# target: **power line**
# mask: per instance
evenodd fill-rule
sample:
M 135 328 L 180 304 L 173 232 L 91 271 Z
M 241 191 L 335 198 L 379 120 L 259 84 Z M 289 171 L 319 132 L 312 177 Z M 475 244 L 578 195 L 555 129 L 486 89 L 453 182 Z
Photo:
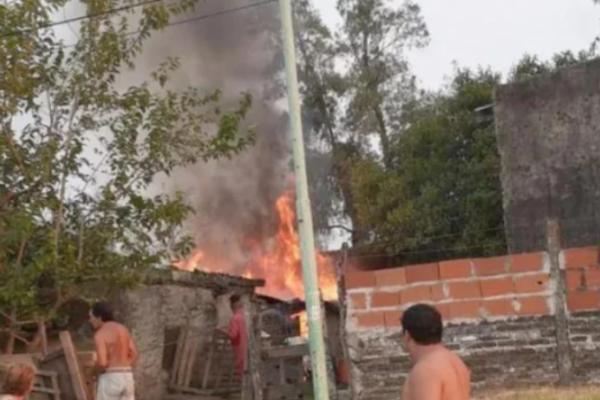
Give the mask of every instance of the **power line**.
M 70 18 L 47 24 L 43 24 L 35 29 L 46 29 L 84 20 L 106 16 L 117 13 L 130 10 L 155 3 L 161 2 L 163 0 L 146 0 L 141 2 L 107 10 L 102 12 Z M 9 32 L 0 36 L 0 39 L 29 33 L 34 30 L 34 28 L 30 28 L 25 30 L 17 30 Z
M 232 8 L 185 19 L 168 23 L 165 27 L 170 27 L 203 20 L 249 9 L 276 2 L 278 0 L 263 0 L 243 6 L 241 6 Z M 110 10 L 106 12 L 95 15 L 83 16 L 62 20 L 55 23 L 40 27 L 42 28 L 47 28 L 102 16 L 108 14 L 115 13 L 138 7 L 145 5 L 162 1 L 163 0 L 147 0 L 147 1 L 133 5 Z M 14 31 L 1 36 L 0 39 L 7 37 L 18 35 L 23 35 L 27 33 L 27 31 Z M 141 32 L 140 30 L 125 33 L 126 36 L 134 35 Z M 72 44 L 70 45 L 66 45 L 67 48 L 76 46 Z

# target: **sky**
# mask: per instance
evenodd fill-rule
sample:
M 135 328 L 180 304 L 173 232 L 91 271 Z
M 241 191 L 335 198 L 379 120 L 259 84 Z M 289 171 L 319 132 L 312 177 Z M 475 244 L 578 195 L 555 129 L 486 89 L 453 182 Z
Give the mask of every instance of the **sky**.
M 600 7 L 593 4 L 592 0 L 415 0 L 421 7 L 423 16 L 430 32 L 431 40 L 428 47 L 413 52 L 410 56 L 412 67 L 421 83 L 421 88 L 439 90 L 453 70 L 453 61 L 462 67 L 489 66 L 505 75 L 516 62 L 526 53 L 537 55 L 542 59 L 548 59 L 558 52 L 565 50 L 577 51 L 588 48 L 596 36 L 600 35 Z M 341 22 L 335 8 L 336 0 L 316 0 L 312 2 L 320 12 L 325 23 L 334 29 Z
M 438 90 L 442 88 L 448 76 L 452 74 L 455 62 L 462 67 L 488 66 L 506 75 L 514 64 L 526 53 L 538 56 L 542 59 L 548 59 L 558 52 L 566 50 L 577 51 L 588 48 L 596 36 L 600 35 L 600 6 L 595 6 L 591 0 L 415 0 L 421 7 L 423 16 L 430 32 L 430 43 L 426 48 L 413 51 L 408 57 L 422 89 Z M 341 22 L 335 7 L 337 0 L 313 0 L 313 4 L 320 12 L 324 22 L 334 30 Z M 59 26 L 57 30 L 58 35 L 69 41 L 75 39 L 70 26 Z M 341 232 L 336 232 L 328 247 L 336 250 L 347 237 Z M 79 15 L 78 10 L 70 10 L 58 19 Z M 399 2 L 403 0 L 389 0 Z
M 453 71 L 455 63 L 462 67 L 490 67 L 506 76 L 512 67 L 526 54 L 537 55 L 543 60 L 549 59 L 556 53 L 567 50 L 577 51 L 587 49 L 600 33 L 600 7 L 593 4 L 592 0 L 415 0 L 421 7 L 422 13 L 430 33 L 430 44 L 426 47 L 412 52 L 408 57 L 422 89 L 437 90 L 442 88 Z M 313 0 L 313 4 L 319 11 L 325 23 L 334 30 L 341 22 L 335 7 L 338 0 Z M 349 237 L 341 232 L 330 238 L 328 245 L 329 249 L 337 249 Z M 392 0 L 398 3 L 402 0 Z

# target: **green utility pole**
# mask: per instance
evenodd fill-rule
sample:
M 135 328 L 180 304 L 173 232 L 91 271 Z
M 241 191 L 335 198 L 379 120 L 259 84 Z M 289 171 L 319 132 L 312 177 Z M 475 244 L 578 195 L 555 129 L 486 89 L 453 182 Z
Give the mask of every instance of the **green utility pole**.
M 308 193 L 308 186 L 305 159 L 299 93 L 297 75 L 291 4 L 290 0 L 280 0 L 280 8 L 282 25 L 288 99 L 296 186 L 297 215 L 301 245 L 301 253 L 306 307 L 309 330 L 309 342 L 315 400 L 329 400 L 329 385 L 327 375 L 322 313 L 316 262 L 311 209 Z

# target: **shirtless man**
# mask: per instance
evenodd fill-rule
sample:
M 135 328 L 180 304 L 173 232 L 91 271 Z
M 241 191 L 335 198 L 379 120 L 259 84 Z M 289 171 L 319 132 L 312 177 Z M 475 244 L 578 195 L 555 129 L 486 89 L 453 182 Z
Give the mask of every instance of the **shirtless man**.
M 459 357 L 447 349 L 441 344 L 443 328 L 441 315 L 433 306 L 418 304 L 407 309 L 404 313 L 401 320 L 403 332 L 402 337 L 403 345 L 413 360 L 414 364 L 405 384 L 402 400 L 470 400 L 470 372 Z
M 100 302 L 94 305 L 90 312 L 90 323 L 95 331 L 94 337 L 97 356 L 95 371 L 99 375 L 97 389 L 97 400 L 134 400 L 134 382 L 132 369 L 138 361 L 139 353 L 128 330 L 122 325 L 114 321 L 112 309 L 108 303 Z

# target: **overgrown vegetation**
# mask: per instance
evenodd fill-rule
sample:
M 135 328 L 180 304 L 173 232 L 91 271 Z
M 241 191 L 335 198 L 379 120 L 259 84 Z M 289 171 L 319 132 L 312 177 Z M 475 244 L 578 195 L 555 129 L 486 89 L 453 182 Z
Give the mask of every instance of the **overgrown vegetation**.
M 179 228 L 192 210 L 179 194 L 151 194 L 150 187 L 156 176 L 169 173 L 177 168 L 204 160 L 233 156 L 252 143 L 252 132 L 240 130 L 241 124 L 251 105 L 250 95 L 241 94 L 237 109 L 220 110 L 218 91 L 207 93 L 193 86 L 181 91 L 169 90 L 169 78 L 179 67 L 179 59 L 166 59 L 138 83 L 123 80 L 121 74 L 134 71 L 137 57 L 152 34 L 166 27 L 172 17 L 193 9 L 194 0 L 164 3 L 127 0 L 98 0 L 83 2 L 82 19 L 74 42 L 66 43 L 55 36 L 52 15 L 67 4 L 67 0 L 24 0 L 0 4 L 0 88 L 0 307 L 14 334 L 19 329 L 18 321 L 29 320 L 37 322 L 41 331 L 61 306 L 73 298 L 136 284 L 149 268 L 168 264 L 176 254 L 184 254 L 191 244 L 190 238 L 180 235 Z M 10 351 L 14 341 L 10 339 L 6 350 Z
M 435 92 L 426 92 L 419 89 L 406 57 L 407 50 L 427 45 L 428 33 L 418 5 L 408 0 L 396 5 L 382 0 L 369 1 L 349 0 L 339 1 L 337 9 L 342 20 L 342 28 L 336 35 L 324 25 L 317 11 L 305 0 L 296 3 L 297 37 L 300 76 L 303 84 L 303 104 L 309 141 L 313 142 L 311 160 L 331 159 L 331 164 L 314 162 L 311 179 L 317 227 L 325 234 L 334 229 L 342 229 L 350 234 L 354 250 L 360 253 L 395 255 L 400 263 L 425 262 L 464 256 L 486 256 L 505 252 L 500 166 L 493 116 L 487 117 L 475 110 L 492 106 L 494 88 L 501 83 L 526 79 L 587 60 L 596 54 L 592 51 L 559 53 L 550 61 L 542 61 L 532 56 L 524 56 L 507 78 L 489 68 L 473 70 L 457 67 L 447 87 Z M 331 227 L 333 219 L 348 221 Z

